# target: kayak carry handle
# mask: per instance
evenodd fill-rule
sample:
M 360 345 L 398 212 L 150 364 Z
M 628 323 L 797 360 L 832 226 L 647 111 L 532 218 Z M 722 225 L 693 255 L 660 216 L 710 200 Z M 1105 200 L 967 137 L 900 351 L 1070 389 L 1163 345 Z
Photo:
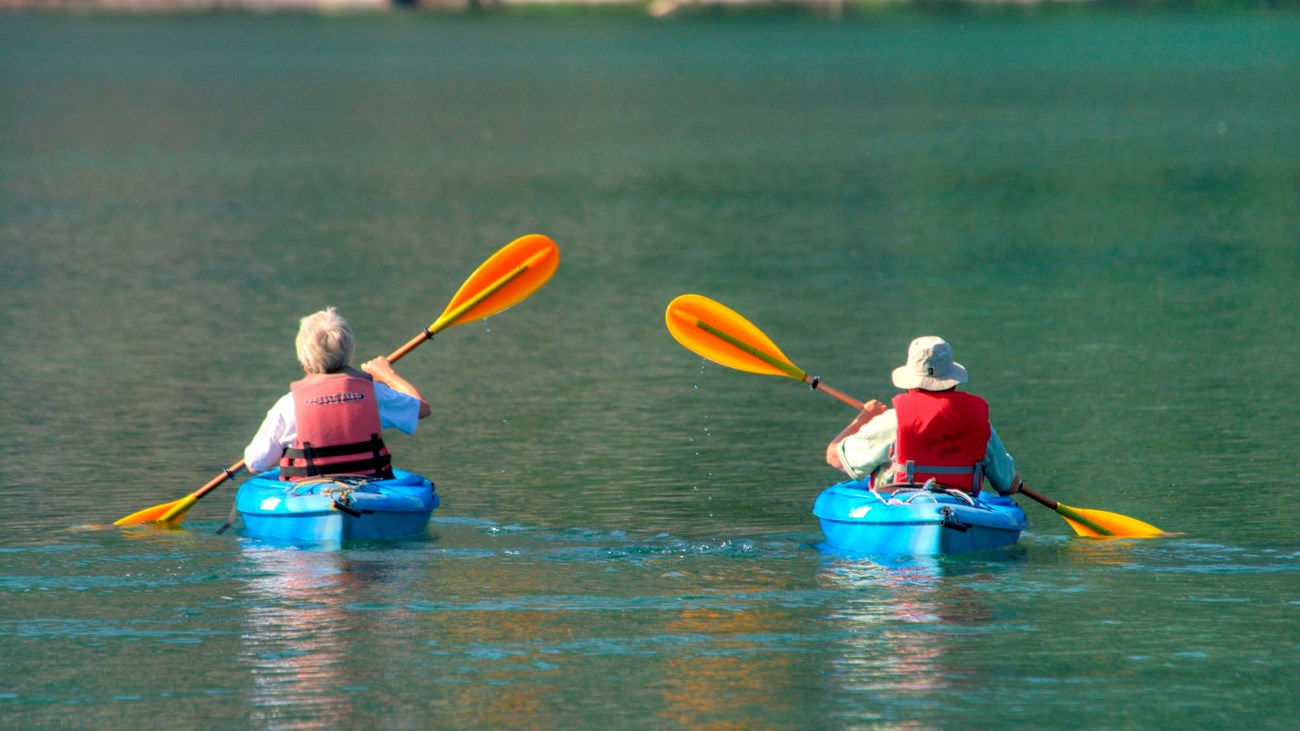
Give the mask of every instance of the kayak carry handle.
M 335 499 L 332 502 L 333 509 L 343 512 L 355 518 L 360 518 L 364 514 L 360 511 Z
M 961 533 L 965 533 L 969 530 L 970 526 L 958 520 L 955 516 L 955 511 L 950 507 L 945 506 L 940 510 L 942 527 L 949 529 L 955 530 Z

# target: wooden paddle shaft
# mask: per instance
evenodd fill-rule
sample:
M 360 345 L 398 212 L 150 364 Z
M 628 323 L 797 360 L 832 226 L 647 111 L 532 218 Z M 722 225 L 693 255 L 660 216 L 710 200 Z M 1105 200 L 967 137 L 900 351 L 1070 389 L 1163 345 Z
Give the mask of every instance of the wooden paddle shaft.
M 429 330 L 425 330 L 388 356 L 387 359 L 390 363 L 395 362 L 403 357 L 427 340 L 432 339 L 433 335 Z
M 806 374 L 802 380 L 806 383 L 814 390 L 821 391 L 856 409 L 861 410 L 865 404 L 824 383 L 817 377 Z
M 1055 511 L 1058 507 L 1059 503 L 1042 495 L 1022 484 L 1019 490 L 1020 493 L 1025 495 L 1035 501 Z
M 1102 524 L 1089 515 L 1096 515 L 1087 511 L 1082 511 L 1063 505 L 1028 488 L 1022 484 L 1019 492 L 1051 509 L 1072 523 L 1078 524 L 1073 526 L 1077 533 L 1084 534 L 1079 530 L 1078 525 L 1082 525 L 1091 530 L 1098 536 L 1113 536 L 1122 532 Z
M 220 474 L 216 476 L 193 494 L 193 496 L 196 500 L 202 497 L 217 487 L 228 479 L 233 479 L 235 474 L 245 467 L 245 462 L 242 458 L 231 465 Z

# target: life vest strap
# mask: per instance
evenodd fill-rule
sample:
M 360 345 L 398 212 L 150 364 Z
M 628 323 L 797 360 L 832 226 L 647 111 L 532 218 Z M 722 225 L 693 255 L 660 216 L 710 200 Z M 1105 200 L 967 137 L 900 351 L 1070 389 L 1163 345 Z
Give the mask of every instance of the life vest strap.
M 311 477 L 326 475 L 372 472 L 377 476 L 385 478 L 392 478 L 391 463 L 391 455 L 384 454 L 377 457 L 371 456 L 356 460 L 321 465 L 313 463 L 300 466 L 280 466 L 280 478 Z
M 384 479 L 393 477 L 391 459 L 379 434 L 372 434 L 369 440 L 349 444 L 315 447 L 308 442 L 303 443 L 302 448 L 292 447 L 285 448 L 280 467 L 280 480 L 287 480 L 325 475 L 356 473 L 371 474 Z M 356 456 L 356 459 L 319 465 L 316 460 L 342 456 Z M 300 460 L 303 464 L 291 464 L 296 460 Z
M 979 465 L 975 465 L 967 467 L 953 466 L 932 466 L 916 465 L 913 460 L 908 460 L 904 465 L 906 478 L 909 483 L 914 482 L 914 475 L 919 472 L 928 474 L 943 475 L 960 475 L 975 474 L 979 469 Z
M 318 447 L 307 444 L 302 448 L 288 447 L 284 449 L 283 456 L 289 459 L 300 460 L 309 460 L 350 455 L 372 451 L 373 440 L 364 441 L 348 444 Z

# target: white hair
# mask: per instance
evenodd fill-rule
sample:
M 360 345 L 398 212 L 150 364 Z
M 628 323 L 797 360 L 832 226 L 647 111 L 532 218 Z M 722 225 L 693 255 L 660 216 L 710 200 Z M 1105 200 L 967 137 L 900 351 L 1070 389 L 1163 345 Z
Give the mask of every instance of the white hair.
M 350 365 L 353 356 L 355 340 L 347 321 L 339 315 L 334 307 L 330 307 L 302 318 L 295 344 L 298 360 L 308 373 L 334 373 Z

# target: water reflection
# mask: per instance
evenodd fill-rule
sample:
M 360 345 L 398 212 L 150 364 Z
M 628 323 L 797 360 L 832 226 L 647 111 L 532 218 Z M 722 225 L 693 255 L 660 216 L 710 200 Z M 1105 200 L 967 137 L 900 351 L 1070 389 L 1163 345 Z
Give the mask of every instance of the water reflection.
M 503 610 L 513 599 L 542 591 L 546 578 L 535 573 L 512 575 L 509 588 L 499 582 L 502 577 L 492 568 L 483 572 L 449 572 L 436 578 L 436 591 L 448 605 L 437 607 L 420 620 L 426 634 L 437 639 L 429 642 L 435 668 L 425 677 L 436 684 L 423 690 L 440 703 L 443 727 L 496 728 L 524 727 L 537 728 L 561 728 L 560 715 L 564 711 L 552 701 L 565 691 L 561 680 L 563 658 L 547 652 L 546 648 L 562 644 L 573 635 L 562 613 L 524 609 Z M 484 601 L 467 601 L 467 597 L 491 597 Z
M 775 689 L 783 687 L 791 677 L 797 677 L 796 656 L 790 653 L 764 653 L 763 638 L 768 638 L 790 621 L 783 613 L 757 606 L 743 611 L 726 611 L 705 607 L 691 608 L 669 616 L 663 629 L 667 636 L 681 638 L 707 638 L 705 651 L 665 652 L 660 680 L 663 685 L 659 727 L 677 728 L 741 729 L 750 727 L 742 720 L 722 721 L 723 718 L 740 719 L 745 709 L 760 708 L 770 703 Z
M 93 526 L 96 530 L 117 531 L 121 538 L 128 543 L 137 545 L 148 551 L 157 551 L 163 554 L 170 554 L 180 551 L 195 551 L 203 549 L 209 537 L 195 531 L 150 523 L 132 526 L 120 527 L 111 525 Z
M 344 727 L 355 715 L 346 689 L 366 687 L 365 666 L 356 663 L 354 657 L 365 650 L 357 645 L 358 638 L 369 636 L 358 624 L 361 615 L 346 608 L 372 585 L 392 581 L 388 571 L 353 561 L 346 552 L 324 550 L 300 550 L 249 543 L 244 553 L 250 572 L 248 587 L 251 597 L 241 654 L 253 677 L 249 717 L 254 724 L 280 728 L 317 729 Z
M 970 576 L 956 577 L 944 558 L 908 557 L 896 560 L 838 559 L 826 561 L 819 579 L 837 590 L 843 602 L 825 618 L 829 621 L 844 623 L 844 632 L 837 633 L 843 646 L 832 661 L 830 674 L 836 695 L 875 698 L 879 703 L 854 707 L 853 718 L 892 721 L 900 720 L 893 708 L 943 705 L 946 693 L 955 692 L 958 679 L 966 675 L 951 656 L 952 643 L 962 635 L 952 631 L 952 625 L 987 623 L 992 611 L 976 592 L 963 585 Z
M 1065 559 L 1072 563 L 1078 563 L 1089 566 L 1121 566 L 1131 564 L 1155 545 L 1150 538 L 1100 538 L 1074 537 L 1067 540 L 1063 545 L 1062 551 Z

